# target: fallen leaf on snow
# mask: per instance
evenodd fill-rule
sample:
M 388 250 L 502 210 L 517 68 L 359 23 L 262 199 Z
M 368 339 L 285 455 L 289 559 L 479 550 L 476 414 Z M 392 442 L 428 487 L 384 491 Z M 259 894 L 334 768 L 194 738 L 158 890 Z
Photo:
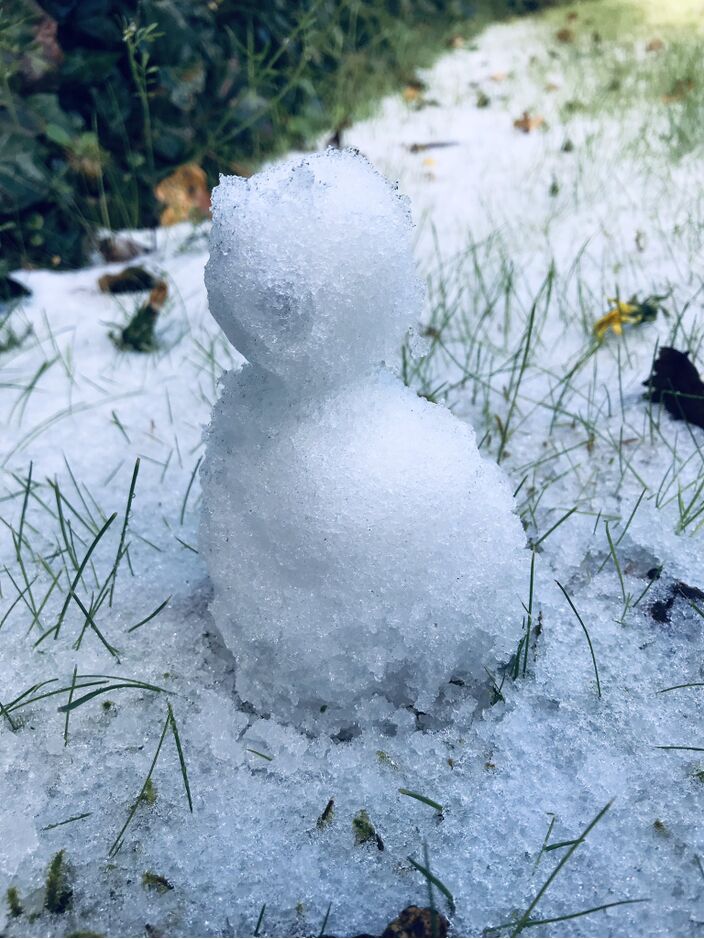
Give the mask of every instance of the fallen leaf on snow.
M 489 77 L 491 81 L 498 83 L 503 82 L 509 78 L 509 73 L 500 71 L 498 72 L 492 73 Z
M 408 906 L 385 929 L 382 933 L 382 937 L 430 937 L 435 936 L 446 937 L 449 927 L 449 923 L 446 917 L 440 913 L 429 908 L 422 908 L 415 906 Z
M 567 27 L 564 27 L 556 32 L 555 37 L 558 42 L 567 44 L 569 43 L 573 43 L 575 39 L 575 34 L 573 30 Z
M 643 383 L 647 389 L 645 396 L 656 403 L 661 403 L 675 420 L 682 420 L 704 428 L 704 385 L 695 366 L 689 359 L 689 353 L 680 351 L 672 347 L 662 347 L 652 369 L 651 375 Z
M 680 101 L 695 88 L 693 79 L 681 79 L 674 83 L 670 92 L 661 96 L 663 103 L 668 104 L 676 103 Z
M 545 119 L 542 116 L 525 111 L 521 118 L 515 119 L 513 123 L 515 128 L 527 134 L 546 125 Z
M 118 294 L 150 290 L 157 284 L 157 279 L 149 272 L 141 267 L 133 266 L 126 268 L 115 274 L 104 274 L 98 280 L 98 285 L 101 292 L 105 293 Z
M 122 262 L 129 261 L 141 254 L 147 253 L 151 250 L 144 245 L 139 243 L 128 237 L 115 235 L 103 238 L 98 242 L 98 248 L 106 262 Z

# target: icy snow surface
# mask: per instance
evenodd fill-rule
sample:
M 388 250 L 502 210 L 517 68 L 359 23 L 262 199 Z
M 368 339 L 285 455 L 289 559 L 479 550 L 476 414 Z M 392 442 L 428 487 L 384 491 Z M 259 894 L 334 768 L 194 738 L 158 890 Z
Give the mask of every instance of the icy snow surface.
M 481 458 L 471 428 L 440 405 L 426 402 L 381 364 L 397 353 L 407 332 L 422 317 L 422 292 L 414 268 L 407 206 L 362 156 L 331 149 L 301 161 L 296 159 L 246 181 L 225 176 L 214 193 L 210 259 L 205 272 L 212 312 L 226 333 L 248 357 L 248 365 L 226 375 L 209 434 L 202 479 L 204 508 L 201 546 L 214 591 L 213 616 L 236 661 L 236 692 L 259 711 L 313 730 L 318 724 L 337 734 L 383 718 L 390 727 L 406 723 L 406 707 L 432 712 L 452 680 L 473 684 L 479 693 L 487 675 L 510 657 L 519 637 L 514 608 L 520 602 L 524 533 L 514 512 L 508 482 L 494 462 Z
M 237 695 L 235 630 L 213 619 L 205 559 L 197 553 L 201 501 L 198 464 L 220 374 L 240 361 L 209 315 L 203 279 L 208 231 L 167 230 L 144 263 L 167 277 L 171 298 L 159 326 L 160 353 L 118 354 L 107 335 L 114 322 L 124 323 L 137 301 L 98 294 L 96 280 L 110 265 L 64 274 L 39 271 L 20 275 L 35 293 L 22 312 L 35 330 L 21 348 L 0 356 L 3 430 L 2 572 L 1 683 L 0 884 L 16 886 L 25 914 L 0 926 L 7 934 L 251 935 L 264 904 L 261 935 L 318 934 L 330 904 L 327 935 L 377 934 L 406 904 L 427 902 L 426 881 L 407 858 L 429 866 L 454 897 L 454 910 L 435 892 L 457 935 L 475 934 L 519 919 L 569 846 L 540 850 L 575 838 L 611 803 L 531 912 L 532 920 L 548 920 L 618 901 L 646 900 L 524 930 L 526 935 L 700 935 L 704 918 L 704 762 L 700 751 L 658 747 L 704 747 L 701 687 L 661 690 L 703 680 L 701 616 L 680 595 L 662 621 L 651 614 L 679 580 L 704 589 L 701 519 L 701 433 L 648 408 L 641 391 L 657 341 L 690 348 L 701 371 L 702 200 L 692 183 L 692 164 L 630 158 L 623 141 L 638 134 L 636 119 L 574 116 L 566 128 L 530 57 L 559 72 L 562 60 L 547 56 L 551 31 L 535 21 L 488 29 L 476 48 L 450 53 L 426 76 L 431 106 L 414 111 L 398 96 L 385 102 L 378 118 L 350 129 L 347 139 L 410 198 L 417 227 L 416 258 L 430 285 L 421 323 L 429 329 L 430 355 L 405 364 L 411 384 L 473 424 L 483 454 L 501 457 L 529 538 L 537 544 L 531 604 L 529 551 L 523 552 L 522 583 L 508 622 L 486 624 L 487 636 L 520 635 L 531 609 L 531 643 L 509 671 L 489 666 L 482 689 L 447 682 L 440 702 L 422 713 L 377 696 L 364 705 L 361 733 L 308 732 L 296 721 L 262 717 Z M 455 426 L 449 415 L 381 376 L 359 388 L 360 366 L 391 358 L 416 296 L 402 235 L 393 257 L 409 270 L 408 296 L 389 298 L 380 345 L 345 349 L 351 386 L 317 392 L 305 420 L 328 420 L 325 439 L 336 439 L 332 400 L 365 446 L 396 408 L 430 435 Z M 302 359 L 324 383 L 335 371 L 328 353 L 339 332 L 315 334 L 302 346 L 244 322 L 230 335 L 256 360 L 291 392 Z M 424 514 L 413 495 L 414 539 L 428 537 L 428 569 L 417 558 L 402 573 L 393 566 L 412 546 L 389 543 L 382 570 L 409 576 L 407 603 L 425 574 L 429 598 L 448 569 L 432 567 L 452 517 L 450 494 L 438 491 Z M 622 297 L 667 292 L 670 315 L 593 348 L 592 325 L 617 287 Z M 47 866 L 62 848 L 74 894 L 66 913 L 42 912 Z M 97 605 L 117 554 L 136 456 L 141 462 L 113 598 Z M 313 458 L 302 416 L 300 386 L 293 435 L 265 444 L 273 460 L 299 440 L 298 459 Z M 549 129 L 522 135 L 512 119 L 539 105 Z M 305 526 L 303 500 L 278 524 L 285 544 Z M 469 626 L 507 608 L 489 587 Z M 179 732 L 194 804 L 190 814 L 167 702 Z M 247 244 L 267 252 L 266 232 L 277 238 L 275 209 Z M 226 378 L 221 408 L 238 401 L 245 369 Z M 380 838 L 360 842 L 352 822 L 363 808 Z M 599 674 L 600 698 L 586 636 L 555 580 L 567 590 L 589 633 Z M 335 472 L 318 463 L 324 498 L 336 502 Z M 415 680 L 455 658 L 453 649 L 440 647 Z M 286 306 L 301 282 L 275 295 L 282 316 L 312 312 Z M 401 540 L 405 516 L 382 511 L 378 513 Z M 390 450 L 395 466 L 412 457 L 413 439 Z M 78 578 L 76 571 L 112 512 L 117 512 Z M 289 249 L 320 272 L 307 240 Z M 226 532 L 245 509 L 235 504 L 218 522 Z M 411 152 L 411 144 L 455 140 L 455 146 Z M 57 708 L 105 687 L 111 689 L 65 712 Z M 343 445 L 329 457 L 362 470 Z M 151 787 L 139 798 L 165 726 Z M 384 483 L 386 459 L 362 474 Z M 339 299 L 348 293 L 321 277 L 321 288 Z M 388 276 L 382 257 L 370 259 L 375 278 Z M 490 545 L 489 565 L 504 563 L 501 545 Z M 491 107 L 475 108 L 478 87 L 490 94 Z M 438 453 L 432 469 L 443 479 L 451 472 Z M 244 433 L 244 408 L 233 418 L 232 433 Z M 127 678 L 167 690 L 122 687 Z M 375 318 L 379 308 L 356 303 L 355 310 Z M 521 369 L 532 308 L 534 331 Z M 472 578 L 487 559 L 470 557 Z M 383 395 L 390 410 L 372 409 Z M 575 150 L 560 150 L 568 133 Z

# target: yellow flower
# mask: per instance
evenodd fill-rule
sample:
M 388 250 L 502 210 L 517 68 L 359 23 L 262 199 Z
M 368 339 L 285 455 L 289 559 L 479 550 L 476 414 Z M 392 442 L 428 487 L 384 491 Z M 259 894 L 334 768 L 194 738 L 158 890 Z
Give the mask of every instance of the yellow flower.
M 637 324 L 643 321 L 644 317 L 641 305 L 630 302 L 624 302 L 610 297 L 608 302 L 615 305 L 593 325 L 598 340 L 602 340 L 610 328 L 617 335 L 622 335 L 624 325 Z

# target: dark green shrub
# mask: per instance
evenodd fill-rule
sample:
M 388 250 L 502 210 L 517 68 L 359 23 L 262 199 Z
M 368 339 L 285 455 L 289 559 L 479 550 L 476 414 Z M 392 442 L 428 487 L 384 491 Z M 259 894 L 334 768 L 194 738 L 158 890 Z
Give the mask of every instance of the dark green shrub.
M 474 17 L 534 7 L 537 0 L 250 0 L 15 0 L 0 6 L 0 256 L 8 269 L 21 265 L 74 266 L 83 262 L 95 226 L 111 228 L 149 226 L 157 222 L 160 209 L 153 187 L 181 163 L 197 162 L 214 183 L 219 171 L 237 172 L 285 146 L 300 145 L 322 129 L 342 125 L 364 100 L 411 76 L 419 55 Z

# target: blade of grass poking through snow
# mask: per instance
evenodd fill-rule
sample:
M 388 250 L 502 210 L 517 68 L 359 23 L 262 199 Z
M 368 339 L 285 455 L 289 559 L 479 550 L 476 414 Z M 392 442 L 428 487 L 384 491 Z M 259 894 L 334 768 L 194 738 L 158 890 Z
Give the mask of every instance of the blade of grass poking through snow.
M 545 852 L 548 844 L 551 833 L 556 821 L 556 816 L 552 814 L 544 840 L 535 862 L 533 869 L 534 873 L 536 871 Z
M 577 506 L 575 506 L 567 512 L 546 532 L 537 540 L 532 543 L 533 550 L 538 547 L 538 546 L 577 510 Z
M 259 937 L 260 933 L 260 929 L 263 921 L 266 909 L 266 904 L 263 904 L 260 910 L 255 929 L 253 933 L 253 937 Z
M 111 575 L 112 580 L 110 589 L 109 602 L 109 607 L 112 607 L 114 591 L 117 577 L 118 569 L 124 553 L 124 547 L 135 490 L 140 466 L 140 460 L 138 456 L 135 462 L 127 502 L 124 519 L 122 527 L 116 556 Z
M 147 791 L 150 786 L 155 767 L 169 729 L 173 733 L 181 766 L 182 774 L 190 811 L 193 812 L 190 790 L 183 754 L 173 713 L 170 703 L 167 703 L 167 714 L 157 747 L 147 775 L 137 798 L 133 804 L 124 825 L 118 834 L 109 851 L 108 856 L 113 857 L 118 853 L 123 843 L 125 833 L 144 798 Z
M 191 793 L 185 760 L 178 730 L 175 718 L 171 704 L 167 702 L 168 713 L 172 731 L 177 751 L 182 776 L 190 812 L 193 813 L 193 807 Z
M 91 816 L 93 812 L 86 812 L 69 818 L 59 822 L 51 824 L 42 828 L 41 831 L 49 831 Z
M 323 920 L 319 934 L 319 939 L 323 939 L 325 935 L 325 931 L 329 917 L 330 911 L 331 911 L 332 903 L 329 903 Z
M 624 604 L 624 616 L 627 606 L 627 597 L 625 588 L 625 584 L 623 576 L 616 552 L 614 543 L 610 531 L 608 521 L 604 521 L 605 529 L 610 552 L 614 565 L 616 569 L 620 585 L 622 596 L 622 600 Z
M 534 548 L 531 553 L 530 579 L 529 584 L 529 601 L 526 609 L 527 617 L 525 639 L 523 663 L 523 677 L 526 678 L 528 663 L 528 656 L 532 626 L 532 618 L 534 591 L 535 563 L 536 553 Z
M 18 531 L 18 541 L 21 546 L 29 496 L 32 482 L 33 462 L 30 461 L 29 468 L 23 500 L 19 524 Z
M 168 712 L 154 756 L 147 775 L 137 798 L 132 805 L 125 822 L 108 852 L 109 857 L 115 856 L 119 851 L 122 845 L 125 834 L 137 810 L 141 804 L 150 785 L 152 776 L 163 744 L 170 725 L 170 716 Z
M 399 788 L 399 793 L 406 796 L 414 799 L 432 808 L 440 814 L 443 814 L 443 806 L 437 802 L 423 795 L 407 789 L 405 788 Z
M 618 546 L 626 535 L 638 509 L 648 489 L 644 488 L 638 498 L 624 527 L 614 544 L 614 548 Z M 601 572 L 606 564 L 608 559 L 605 559 L 597 570 L 597 574 Z
M 158 686 L 132 679 L 123 679 L 114 676 L 86 675 L 78 679 L 95 679 L 82 685 L 76 685 L 77 688 L 99 686 L 92 691 L 74 699 L 68 704 L 59 707 L 57 711 L 62 712 L 76 709 L 94 698 L 103 694 L 110 693 L 122 689 L 129 689 L 142 690 L 168 694 L 169 690 Z M 49 697 L 67 691 L 68 687 L 57 691 L 52 691 L 31 700 L 35 701 L 42 697 Z
M 410 856 L 406 858 L 414 868 L 425 877 L 430 890 L 434 886 L 444 895 L 448 902 L 451 912 L 455 912 L 455 903 L 454 898 L 451 892 L 439 878 L 430 870 L 427 859 L 427 849 L 426 847 L 425 865 L 419 863 Z
M 561 870 L 566 864 L 574 852 L 584 841 L 593 828 L 601 821 L 612 805 L 611 800 L 599 812 L 586 827 L 581 834 L 568 849 L 555 867 L 516 924 L 511 934 L 512 938 L 518 936 L 530 921 L 531 914 Z
M 510 425 L 516 408 L 519 391 L 527 366 L 537 307 L 537 298 L 531 308 L 527 327 L 522 344 L 523 348 L 523 353 L 517 379 L 513 391 L 505 419 L 500 422 L 500 443 L 496 462 L 501 463 L 506 453 L 506 447 L 510 433 Z
M 65 547 L 70 561 L 73 566 L 74 570 L 77 570 L 79 565 L 72 543 L 69 539 L 66 527 L 66 521 L 63 513 L 62 500 L 58 483 L 55 479 L 55 482 L 49 481 L 49 485 L 53 488 L 56 502 L 59 524 L 60 529 Z
M 267 761 L 272 761 L 273 757 L 269 755 L 263 753 L 255 749 L 251 748 L 246 748 L 246 751 L 251 753 Z
M 438 936 L 439 932 L 438 925 L 438 917 L 433 888 L 433 883 L 430 878 L 426 878 L 426 882 L 428 893 L 428 901 L 431 914 L 431 936 Z M 429 872 L 431 872 L 427 842 L 425 840 L 423 844 L 424 858 L 424 868 Z
M 189 481 L 181 508 L 179 524 L 183 526 L 187 504 L 190 492 L 196 476 L 199 467 L 203 458 L 201 455 L 197 461 Z
M 145 618 L 127 630 L 128 633 L 133 632 L 153 619 L 165 608 L 171 599 L 171 594 L 151 613 Z
M 105 533 L 117 516 L 117 513 L 113 513 L 106 521 L 94 538 L 89 547 L 74 577 L 55 625 L 45 632 L 35 643 L 35 647 L 39 645 L 43 640 L 53 632 L 55 640 L 57 639 L 70 602 L 75 593 L 82 574 L 93 552 Z
M 654 747 L 657 749 L 673 751 L 681 751 L 700 752 L 704 752 L 704 747 L 691 746 L 683 745 L 662 745 Z
M 584 910 L 578 912 L 555 917 L 540 919 L 533 919 L 526 922 L 523 927 L 524 929 L 536 926 L 550 924 L 578 918 L 612 908 L 621 906 L 651 902 L 651 898 L 639 898 L 612 902 L 600 905 Z M 515 927 L 515 922 L 508 922 L 492 928 L 491 933 L 496 932 L 510 928 Z
M 17 728 L 5 706 L 0 701 L 0 713 L 8 722 L 12 731 L 15 732 Z
M 65 713 L 64 736 L 64 747 L 68 746 L 69 732 L 70 707 L 76 685 L 77 669 L 77 665 L 74 665 L 74 668 L 68 698 L 68 706 Z
M 73 598 L 79 608 L 86 618 L 86 622 L 93 630 L 105 648 L 116 660 L 119 664 L 119 651 L 109 643 L 100 630 L 95 622 L 91 613 L 85 606 L 76 593 L 74 593 Z M 74 645 L 75 649 L 79 648 L 81 636 Z
M 656 692 L 658 694 L 681 689 L 693 687 L 704 687 L 704 682 L 692 682 L 668 687 L 660 690 Z
M 566 590 L 560 582 L 556 580 L 555 582 L 565 597 L 584 632 L 589 648 L 594 670 L 596 680 L 598 697 L 601 698 L 601 688 L 597 664 L 593 647 L 587 628 L 583 621 L 572 600 Z

